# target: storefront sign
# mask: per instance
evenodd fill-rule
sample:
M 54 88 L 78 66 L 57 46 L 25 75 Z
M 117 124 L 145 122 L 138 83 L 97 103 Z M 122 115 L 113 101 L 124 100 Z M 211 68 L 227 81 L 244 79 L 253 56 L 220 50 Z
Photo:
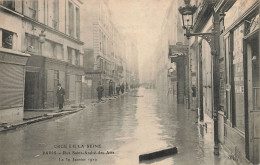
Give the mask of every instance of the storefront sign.
M 188 45 L 169 45 L 169 57 L 171 58 L 175 58 L 180 56 L 187 55 L 188 53 Z

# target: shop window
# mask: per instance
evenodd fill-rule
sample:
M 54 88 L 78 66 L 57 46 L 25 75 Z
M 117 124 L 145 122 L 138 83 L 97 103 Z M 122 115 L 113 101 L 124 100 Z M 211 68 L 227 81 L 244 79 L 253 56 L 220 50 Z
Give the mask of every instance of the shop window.
M 2 5 L 9 9 L 14 10 L 15 10 L 15 1 L 13 0 L 4 0 L 1 2 L 1 6 Z
M 12 49 L 13 47 L 13 34 L 15 34 L 9 31 L 3 30 L 2 31 L 2 47 L 9 49 Z
M 233 104 L 232 110 L 233 112 L 233 125 L 239 130 L 243 132 L 245 131 L 245 122 L 244 118 L 245 114 L 244 107 L 245 109 L 244 96 L 244 70 L 243 65 L 244 67 L 243 52 L 243 39 L 244 35 L 243 33 L 244 29 L 244 25 L 240 25 L 234 32 L 233 39 L 233 45 L 234 47 L 232 56 L 233 60 L 232 65 L 232 77 L 233 85 L 232 83 L 233 91 L 233 100 L 232 98 Z

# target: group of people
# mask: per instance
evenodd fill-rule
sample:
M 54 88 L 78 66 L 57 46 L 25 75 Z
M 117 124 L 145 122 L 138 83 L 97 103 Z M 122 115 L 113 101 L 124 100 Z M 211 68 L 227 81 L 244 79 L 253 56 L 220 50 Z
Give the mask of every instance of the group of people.
M 64 102 L 65 90 L 62 88 L 60 83 L 59 82 L 56 94 L 57 98 L 57 102 L 60 110 L 63 108 Z M 97 90 L 98 98 L 98 99 L 100 102 L 103 95 L 104 88 L 101 83 L 100 81 L 99 85 L 96 90 Z M 120 84 L 122 85 L 118 84 L 116 87 L 116 94 L 119 95 L 120 95 L 120 90 L 122 94 L 124 93 L 125 89 L 124 83 Z M 109 83 L 109 95 L 110 97 L 113 96 L 114 92 L 114 88 L 112 83 Z M 128 90 L 128 85 L 126 82 L 126 90 Z
M 100 82 L 98 88 L 97 86 L 98 100 L 100 101 L 103 95 L 104 88 Z M 120 95 L 120 90 L 122 94 L 123 94 L 125 90 L 124 83 L 120 84 L 122 85 L 119 84 L 117 85 L 115 91 L 116 89 L 116 94 L 119 95 Z M 114 88 L 112 83 L 110 83 L 109 86 L 108 91 L 109 89 L 108 94 L 110 97 L 113 96 L 114 92 Z M 128 90 L 128 84 L 126 84 L 126 90 Z

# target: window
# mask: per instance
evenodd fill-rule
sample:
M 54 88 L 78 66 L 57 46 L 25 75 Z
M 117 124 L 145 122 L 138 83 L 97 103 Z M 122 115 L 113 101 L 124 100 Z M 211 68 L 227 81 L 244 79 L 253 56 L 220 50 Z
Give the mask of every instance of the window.
M 54 29 L 58 30 L 59 26 L 59 0 L 53 0 L 53 18 L 52 22 L 53 26 Z
M 53 57 L 56 58 L 57 58 L 57 53 L 56 44 L 55 43 L 51 43 L 52 51 Z
M 70 1 L 69 4 L 69 34 L 70 36 L 74 36 L 74 7 L 72 3 Z
M 67 48 L 68 52 L 68 63 L 72 64 L 72 49 L 71 48 Z
M 58 80 L 56 81 L 59 82 L 59 71 L 58 70 L 54 70 L 54 80 Z
M 102 34 L 101 30 L 99 30 L 100 38 L 100 53 L 102 50 Z
M 80 13 L 79 8 L 76 8 L 76 36 L 79 40 L 80 38 Z
M 38 1 L 34 0 L 28 0 L 24 1 L 25 12 L 24 10 L 26 16 L 27 16 L 33 19 L 37 20 L 38 18 Z
M 80 65 L 80 54 L 78 50 L 76 50 L 76 54 L 75 65 Z
M 244 27 L 245 26 L 241 25 L 234 31 L 233 40 L 233 46 L 234 46 L 232 58 L 233 58 L 232 67 L 232 77 L 233 85 L 232 83 L 233 89 L 233 103 L 234 107 L 232 109 L 234 113 L 234 117 L 233 122 L 234 126 L 239 130 L 243 132 L 245 131 L 245 126 L 244 115 L 245 117 L 244 110 L 245 106 L 244 101 L 244 70 L 243 66 L 244 62 L 243 57 L 243 39 L 244 35 L 242 32 L 244 31 Z
M 13 47 L 13 34 L 15 34 L 9 31 L 3 30 L 2 31 L 2 47 L 9 49 L 12 49 Z
M 100 59 L 100 68 L 102 72 L 103 70 L 103 61 L 104 60 Z
M 1 4 L 7 8 L 12 9 L 10 10 L 15 10 L 15 1 L 13 0 L 3 0 Z
M 26 45 L 26 50 L 30 52 L 33 52 L 38 53 L 40 48 L 39 49 L 40 44 L 39 43 L 38 38 L 29 34 L 26 34 L 26 38 L 25 36 L 26 41 L 24 42 L 26 42 L 25 47 Z

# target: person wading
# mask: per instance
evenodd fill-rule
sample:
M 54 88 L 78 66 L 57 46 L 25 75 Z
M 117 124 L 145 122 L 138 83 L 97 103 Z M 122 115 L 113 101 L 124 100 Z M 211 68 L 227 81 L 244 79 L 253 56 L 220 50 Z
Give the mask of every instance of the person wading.
M 116 88 L 117 95 L 119 95 L 120 89 L 120 85 L 118 84 Z
M 101 101 L 102 96 L 104 89 L 102 85 L 101 84 L 100 82 L 98 88 L 97 86 L 98 97 L 98 101 Z
M 59 106 L 60 111 L 63 107 L 64 101 L 65 90 L 62 88 L 60 83 L 59 82 L 58 87 L 56 94 L 57 98 L 57 102 Z

